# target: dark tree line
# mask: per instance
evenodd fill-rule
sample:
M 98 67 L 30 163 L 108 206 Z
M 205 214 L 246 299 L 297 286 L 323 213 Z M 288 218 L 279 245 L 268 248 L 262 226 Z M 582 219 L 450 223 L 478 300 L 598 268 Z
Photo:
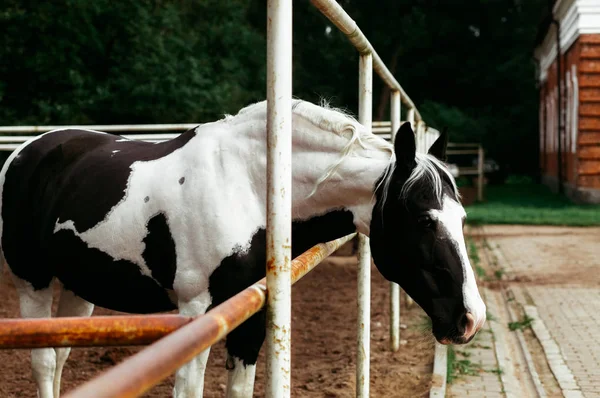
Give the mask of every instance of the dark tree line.
M 265 0 L 120 0 L 58 0 L 52 1 L 4 0 L 0 9 L 0 125 L 34 124 L 174 122 L 201 122 L 217 118 L 265 97 Z M 341 4 L 356 21 L 417 105 L 427 122 L 435 127 L 449 126 L 453 141 L 481 141 L 490 155 L 516 172 L 536 173 L 537 167 L 537 94 L 534 62 L 531 56 L 538 23 L 546 2 L 540 0 L 340 0 Z M 336 105 L 356 111 L 358 55 L 346 39 L 306 0 L 295 0 L 294 8 L 294 95 L 313 101 L 326 98 Z M 389 93 L 375 78 L 375 118 L 387 119 Z

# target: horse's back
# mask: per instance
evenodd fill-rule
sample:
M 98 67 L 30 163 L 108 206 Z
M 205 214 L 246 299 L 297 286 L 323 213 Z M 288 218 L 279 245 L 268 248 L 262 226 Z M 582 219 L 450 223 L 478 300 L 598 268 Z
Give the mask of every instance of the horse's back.
M 158 144 L 126 140 L 118 136 L 96 132 L 70 129 L 48 133 L 25 145 L 9 159 L 0 178 L 2 185 L 2 245 L 6 259 L 14 274 L 31 283 L 36 290 L 48 287 L 53 277 L 57 277 L 69 288 L 84 298 L 101 306 L 129 312 L 149 312 L 173 309 L 173 305 L 166 290 L 154 279 L 142 274 L 138 265 L 121 258 L 115 258 L 84 240 L 84 234 L 103 221 L 115 206 L 125 198 L 132 166 L 135 162 L 154 160 L 166 156 L 187 143 L 195 134 L 192 130 L 173 140 Z M 164 224 L 154 221 L 154 235 L 164 230 Z M 113 230 L 114 236 L 106 236 L 118 242 L 120 234 L 127 233 L 123 230 Z M 158 249 L 158 256 L 169 257 L 173 250 Z M 62 223 L 67 223 L 69 228 L 57 228 Z

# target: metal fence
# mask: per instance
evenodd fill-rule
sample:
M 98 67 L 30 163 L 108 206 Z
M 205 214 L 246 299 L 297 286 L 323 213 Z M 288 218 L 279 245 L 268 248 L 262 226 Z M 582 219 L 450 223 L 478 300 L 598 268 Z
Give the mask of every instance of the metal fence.
M 267 277 L 207 313 L 194 319 L 176 315 L 163 315 L 120 317 L 95 317 L 87 319 L 0 320 L 0 346 L 4 348 L 27 348 L 55 346 L 138 345 L 161 339 L 103 374 L 69 393 L 67 397 L 132 397 L 142 394 L 192 358 L 216 342 L 267 304 L 267 373 L 266 396 L 271 397 L 290 397 L 291 285 L 353 236 L 349 236 L 317 246 L 290 262 L 291 222 L 291 138 L 292 0 L 269 0 L 267 7 L 267 132 L 268 157 L 267 162 L 268 193 L 267 216 Z M 401 104 L 406 106 L 407 121 L 411 122 L 417 133 L 417 150 L 424 152 L 438 135 L 437 131 L 427 128 L 414 104 L 394 77 L 356 24 L 335 0 L 311 0 L 312 4 L 340 30 L 344 33 L 359 52 L 359 122 L 373 131 L 391 139 L 400 126 Z M 371 260 L 368 237 L 359 235 L 357 355 L 356 395 L 363 398 L 369 395 L 370 321 L 370 282 Z M 374 70 L 391 90 L 390 122 L 372 122 L 372 90 Z M 13 150 L 33 135 L 66 126 L 21 126 L 17 127 L 0 127 L 0 134 L 21 134 L 0 136 L 0 150 Z M 194 128 L 196 124 L 164 124 L 155 125 L 69 126 L 103 131 L 120 132 L 178 131 Z M 391 308 L 390 333 L 392 350 L 398 350 L 400 325 L 399 286 L 391 282 L 390 304 Z M 173 138 L 174 133 L 124 135 L 128 138 L 157 141 Z

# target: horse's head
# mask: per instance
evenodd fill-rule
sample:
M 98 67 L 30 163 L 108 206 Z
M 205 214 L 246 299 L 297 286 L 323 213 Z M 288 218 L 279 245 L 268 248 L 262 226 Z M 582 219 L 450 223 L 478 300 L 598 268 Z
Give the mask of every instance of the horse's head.
M 445 158 L 447 137 L 444 132 L 432 146 L 427 155 L 416 153 L 415 137 L 409 122 L 400 127 L 396 136 L 394 149 L 396 160 L 383 177 L 376 190 L 376 204 L 374 208 L 370 231 L 372 255 L 377 267 L 384 277 L 399 284 L 425 311 L 432 320 L 433 332 L 438 342 L 461 344 L 470 341 L 485 322 L 486 308 L 480 296 L 467 253 L 463 232 L 466 214 L 462 206 L 454 180 L 441 160 Z

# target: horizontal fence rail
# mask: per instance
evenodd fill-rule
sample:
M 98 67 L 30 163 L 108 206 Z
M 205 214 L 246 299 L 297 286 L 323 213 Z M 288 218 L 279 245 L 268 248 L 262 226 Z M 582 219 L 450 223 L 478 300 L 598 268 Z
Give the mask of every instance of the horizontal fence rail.
M 199 126 L 199 124 L 146 124 L 136 125 L 132 124 L 130 125 L 86 125 L 35 126 L 0 126 L 0 134 L 9 134 L 7 135 L 0 135 L 0 151 L 12 151 L 16 149 L 25 142 L 39 134 L 55 130 L 70 128 L 77 128 L 107 132 L 149 132 L 156 131 L 160 132 L 165 131 L 186 131 L 192 128 Z M 139 133 L 135 134 L 122 134 L 121 136 L 127 139 L 154 142 L 166 141 L 177 137 L 180 133 L 156 133 L 142 134 Z M 389 121 L 376 121 L 372 123 L 372 132 L 387 140 L 392 140 L 391 125 Z M 424 131 L 424 134 L 440 134 L 436 130 L 429 127 Z M 422 141 L 423 134 L 417 132 L 417 137 L 418 141 Z M 170 126 L 170 129 L 165 129 L 164 126 Z
M 105 346 L 132 346 L 147 345 L 167 335 L 193 321 L 195 318 L 174 314 L 161 314 L 157 315 L 133 315 L 78 317 L 23 319 L 0 319 L 0 349 L 23 349 L 49 347 L 82 347 Z M 309 261 L 321 261 L 325 258 L 319 244 L 293 261 L 298 280 L 314 267 Z M 332 245 L 338 245 L 338 240 L 325 244 L 328 248 Z M 344 242 L 340 246 L 352 237 L 348 237 Z
M 109 398 L 118 397 L 122 398 L 137 397 L 167 377 L 188 361 L 218 341 L 262 308 L 267 300 L 266 278 L 263 279 L 247 288 L 230 299 L 160 340 L 65 395 L 68 398 Z M 291 273 L 292 283 L 296 282 L 332 253 L 353 238 L 357 234 L 352 234 L 326 243 L 318 244 L 293 260 Z
M 136 315 L 52 318 L 22 319 L 0 319 L 0 349 L 14 349 L 54 347 L 126 346 L 137 345 L 147 345 L 191 322 L 194 318 L 173 314 L 165 314 L 161 315 Z
M 198 126 L 198 123 L 177 123 L 173 124 L 135 124 L 113 125 L 62 125 L 18 126 L 0 126 L 0 134 L 20 134 L 18 133 L 29 134 L 33 133 L 37 134 L 59 129 L 69 128 L 73 128 L 111 132 L 128 131 L 132 132 L 153 131 L 177 131 L 188 130 Z

